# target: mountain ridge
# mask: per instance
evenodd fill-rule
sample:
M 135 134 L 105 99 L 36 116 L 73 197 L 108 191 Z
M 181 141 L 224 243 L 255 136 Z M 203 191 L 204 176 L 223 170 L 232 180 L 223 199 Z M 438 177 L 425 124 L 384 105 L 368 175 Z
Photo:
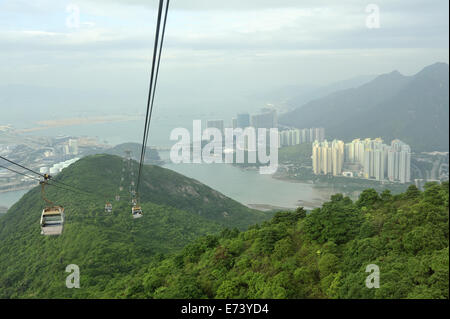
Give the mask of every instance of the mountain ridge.
M 448 102 L 448 64 L 439 62 L 424 68 L 413 76 L 405 76 L 396 71 L 380 75 L 370 82 L 359 87 L 336 92 L 323 98 L 312 101 L 292 111 L 281 115 L 279 120 L 281 124 L 297 127 L 325 127 L 327 137 L 342 139 L 349 141 L 359 137 L 382 137 L 388 142 L 396 138 L 401 139 L 412 146 L 413 151 L 448 151 L 448 115 L 449 111 Z

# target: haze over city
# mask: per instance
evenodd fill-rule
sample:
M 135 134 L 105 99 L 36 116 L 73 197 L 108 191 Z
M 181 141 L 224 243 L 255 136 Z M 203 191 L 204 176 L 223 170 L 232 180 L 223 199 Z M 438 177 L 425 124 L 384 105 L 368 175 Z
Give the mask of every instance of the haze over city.
M 233 108 L 238 103 L 240 109 L 246 103 L 256 108 L 247 96 L 259 96 L 293 85 L 297 91 L 365 75 L 377 75 L 397 70 L 405 75 L 415 74 L 427 65 L 440 61 L 448 63 L 448 1 L 377 1 L 380 12 L 380 29 L 369 29 L 366 25 L 368 4 L 357 1 L 330 3 L 325 1 L 228 1 L 221 5 L 219 1 L 173 1 L 169 20 L 171 24 L 167 31 L 161 76 L 158 81 L 158 103 L 162 106 L 155 111 L 156 116 L 168 110 L 182 110 L 188 105 L 191 111 L 213 109 L 214 103 Z M 87 112 L 121 112 L 125 106 L 129 111 L 141 113 L 147 90 L 152 43 L 154 38 L 151 17 L 155 19 L 155 4 L 147 5 L 148 1 L 34 1 L 1 0 L 0 6 L 0 88 L 13 85 L 59 88 L 62 95 L 67 96 L 64 109 L 67 114 Z M 51 100 L 58 92 L 30 88 L 29 92 L 35 96 L 40 113 L 52 116 L 56 112 L 60 118 L 65 115 Z M 9 101 L 17 104 L 23 98 L 19 90 L 13 92 Z M 75 24 L 73 16 L 79 9 L 79 25 Z M 2 118 L 12 117 L 2 108 Z

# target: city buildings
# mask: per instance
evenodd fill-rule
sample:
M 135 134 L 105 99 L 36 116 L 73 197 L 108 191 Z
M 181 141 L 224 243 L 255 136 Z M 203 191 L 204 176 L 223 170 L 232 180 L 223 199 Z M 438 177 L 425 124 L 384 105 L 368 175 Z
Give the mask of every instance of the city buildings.
M 314 174 L 319 175 L 321 174 L 326 175 L 331 174 L 337 176 L 342 174 L 344 159 L 344 142 L 337 140 L 333 140 L 331 143 L 325 140 L 322 143 L 316 140 L 313 144 L 313 151 L 312 156 L 313 168 Z
M 411 179 L 410 174 L 411 150 L 408 145 L 397 139 L 392 141 L 391 145 L 384 144 L 381 138 L 372 139 L 368 138 L 363 140 L 356 139 L 349 143 L 345 143 L 339 140 L 335 140 L 331 143 L 325 140 L 321 142 L 317 140 L 313 144 L 312 153 L 313 167 L 313 171 L 315 175 L 325 174 L 323 175 L 331 174 L 334 176 L 359 176 L 368 179 L 372 179 L 382 181 L 388 180 L 392 182 L 409 183 Z
M 256 114 L 251 116 L 251 120 L 250 125 L 256 129 L 260 128 L 264 128 L 268 129 L 273 128 L 277 128 L 278 126 L 278 121 L 277 114 L 276 110 L 272 109 L 264 108 L 260 114 Z M 238 124 L 239 126 L 239 122 L 238 120 Z
M 296 145 L 304 143 L 311 143 L 315 141 L 323 142 L 325 138 L 325 128 L 306 128 L 304 129 L 294 129 L 284 130 L 279 132 L 279 146 L 289 146 Z
M 236 126 L 237 128 L 241 128 L 243 129 L 250 126 L 250 115 L 247 113 L 240 113 L 242 114 L 237 114 L 236 122 Z
M 219 129 L 223 134 L 224 130 L 224 121 L 222 120 L 208 120 L 207 123 L 207 128 L 215 128 Z

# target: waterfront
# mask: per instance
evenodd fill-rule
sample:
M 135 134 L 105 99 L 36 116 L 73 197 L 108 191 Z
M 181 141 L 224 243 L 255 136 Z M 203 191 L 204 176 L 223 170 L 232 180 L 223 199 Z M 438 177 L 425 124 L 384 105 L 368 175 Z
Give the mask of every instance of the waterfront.
M 248 206 L 260 209 L 264 209 L 272 207 L 279 209 L 282 208 L 293 209 L 299 206 L 303 206 L 309 209 L 320 206 L 323 202 L 327 201 L 334 192 L 332 189 L 324 188 L 316 188 L 313 184 L 287 181 L 273 178 L 272 175 L 267 175 L 259 174 L 259 170 L 245 170 L 229 164 L 174 164 L 169 161 L 163 166 L 186 176 L 193 178 L 217 190 L 227 196 Z M 167 152 L 160 152 L 160 156 L 164 159 L 167 159 Z
M 179 173 L 195 179 L 233 199 L 251 207 L 263 210 L 271 208 L 282 209 L 293 209 L 299 206 L 303 206 L 309 209 L 320 206 L 323 202 L 328 200 L 333 192 L 332 189 L 317 188 L 312 184 L 286 181 L 273 178 L 271 175 L 262 175 L 256 170 L 246 170 L 227 164 L 175 164 L 167 162 L 163 167 L 173 170 Z M 0 206 L 10 207 L 25 194 L 27 190 L 0 193 Z M 161 152 L 161 158 L 167 158 L 167 152 Z

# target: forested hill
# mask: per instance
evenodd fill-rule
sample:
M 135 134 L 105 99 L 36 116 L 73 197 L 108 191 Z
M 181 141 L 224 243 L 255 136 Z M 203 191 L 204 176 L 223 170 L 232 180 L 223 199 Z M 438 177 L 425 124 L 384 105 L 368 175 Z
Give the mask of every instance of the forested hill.
M 268 214 L 248 208 L 196 180 L 156 165 L 145 165 L 142 173 L 140 191 L 141 202 L 149 202 L 178 208 L 229 227 L 237 227 L 243 229 L 253 224 L 269 218 Z M 111 202 L 119 187 L 124 165 L 121 157 L 102 154 L 85 157 L 60 173 L 57 177 L 67 184 L 80 188 L 106 194 Z M 123 183 L 124 189 L 122 195 L 129 198 L 128 188 L 133 180 L 136 184 L 139 167 L 137 161 L 132 161 L 133 178 L 126 166 Z
M 44 205 L 39 186 L 28 192 L 0 218 L 0 298 L 35 298 L 50 297 L 55 298 L 78 297 L 111 297 L 126 289 L 126 283 L 123 279 L 134 275 L 154 259 L 159 260 L 161 255 L 176 251 L 202 235 L 219 233 L 225 226 L 243 228 L 269 218 L 269 214 L 251 210 L 198 182 L 166 169 L 155 166 L 145 166 L 141 199 L 144 217 L 134 220 L 131 215 L 130 198 L 126 191 L 131 182 L 129 173 L 125 174 L 124 191 L 119 202 L 113 200 L 119 186 L 124 162 L 120 157 L 108 155 L 96 155 L 83 158 L 62 171 L 55 179 L 69 185 L 85 190 L 87 194 L 68 191 L 50 186 L 46 189 L 47 197 L 56 204 L 65 206 L 66 220 L 63 233 L 60 237 L 47 237 L 40 234 L 39 218 Z M 80 266 L 82 286 L 86 289 L 69 289 L 65 288 L 66 268 L 70 263 Z M 113 202 L 113 212 L 109 214 L 104 211 L 105 201 Z M 137 177 L 137 162 L 132 166 Z
M 122 296 L 145 298 L 449 298 L 449 201 L 448 182 L 441 185 L 428 184 L 425 191 L 421 192 L 413 185 L 403 194 L 393 196 L 387 191 L 380 194 L 371 189 L 364 191 L 356 203 L 339 194 L 332 196 L 331 201 L 307 215 L 303 208 L 294 212 L 280 212 L 270 221 L 243 232 L 227 231 L 218 236 L 208 236 L 198 240 L 173 257 L 156 262 L 147 267 Z M 366 267 L 372 264 L 378 265 L 380 273 L 379 288 L 368 289 L 365 284 L 367 276 Z
M 333 195 L 330 201 L 308 214 L 301 207 L 294 212 L 279 212 L 272 219 L 260 222 L 268 216 L 247 209 L 195 181 L 158 167 L 146 167 L 145 199 L 143 205 L 144 217 L 132 220 L 129 201 L 113 202 L 113 212 L 109 214 L 104 211 L 105 198 L 98 198 L 97 192 L 113 193 L 120 179 L 122 159 L 108 155 L 86 157 L 64 170 L 57 178 L 67 184 L 86 189 L 91 195 L 81 195 L 49 187 L 48 198 L 65 207 L 67 220 L 63 234 L 58 237 L 40 236 L 39 217 L 43 205 L 38 188 L 31 190 L 0 219 L 0 298 L 449 298 L 449 195 L 448 182 L 442 184 L 428 183 L 423 193 L 412 184 L 404 194 L 392 195 L 388 190 L 380 194 L 372 189 L 365 190 L 356 202 L 339 194 Z M 80 289 L 66 289 L 66 267 L 69 263 L 80 266 Z M 367 289 L 365 283 L 367 277 L 366 266 L 376 264 L 380 271 L 380 288 Z M 256 224 L 244 231 L 222 227 L 234 210 L 236 215 L 232 218 L 242 228 L 250 222 Z M 148 195 L 159 184 L 162 190 Z M 223 216 L 223 208 L 231 214 Z M 216 201 L 217 207 L 208 206 Z

